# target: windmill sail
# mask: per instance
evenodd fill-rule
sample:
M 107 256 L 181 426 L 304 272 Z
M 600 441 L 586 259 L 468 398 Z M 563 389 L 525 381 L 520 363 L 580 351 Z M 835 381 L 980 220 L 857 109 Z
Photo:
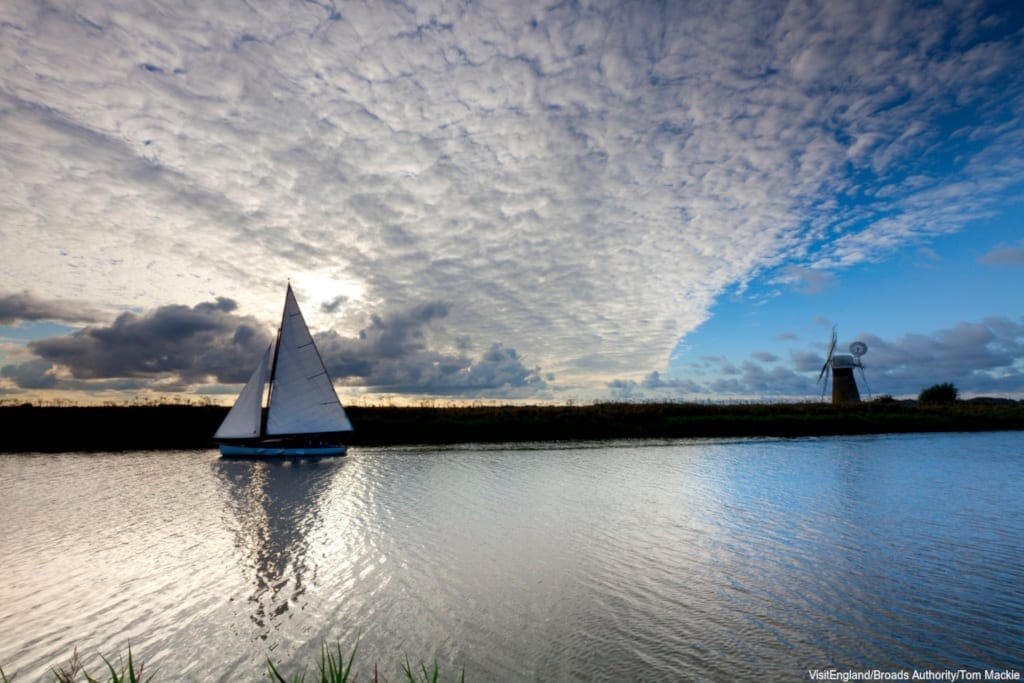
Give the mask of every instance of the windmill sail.
M 352 426 L 338 398 L 289 285 L 285 305 L 271 380 L 271 390 L 265 435 L 291 435 L 351 431 Z
M 850 345 L 851 355 L 835 353 L 837 342 L 837 328 L 833 326 L 831 338 L 826 358 L 818 377 L 818 382 L 825 381 L 822 385 L 822 396 L 823 400 L 828 386 L 828 378 L 826 373 L 831 369 L 832 391 L 832 403 L 837 404 L 859 402 L 861 399 L 854 375 L 854 368 L 860 368 L 863 378 L 863 365 L 860 360 L 860 356 L 867 352 L 867 345 L 858 341 Z
M 264 354 L 260 363 L 242 390 L 235 403 L 214 435 L 215 439 L 250 438 L 258 437 L 260 433 L 263 391 L 267 378 L 273 345 L 270 345 Z

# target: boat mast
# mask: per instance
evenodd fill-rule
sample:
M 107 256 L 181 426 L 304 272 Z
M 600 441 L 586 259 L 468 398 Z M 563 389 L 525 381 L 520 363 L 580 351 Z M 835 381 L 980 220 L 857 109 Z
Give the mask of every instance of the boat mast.
M 267 421 L 269 414 L 269 409 L 272 398 L 277 365 L 278 355 L 287 308 L 288 297 L 291 293 L 290 280 L 287 287 L 285 303 L 282 311 L 281 322 L 278 329 L 276 337 L 272 359 L 270 374 L 268 380 L 268 388 L 267 410 L 262 412 L 261 417 L 260 439 L 266 437 Z

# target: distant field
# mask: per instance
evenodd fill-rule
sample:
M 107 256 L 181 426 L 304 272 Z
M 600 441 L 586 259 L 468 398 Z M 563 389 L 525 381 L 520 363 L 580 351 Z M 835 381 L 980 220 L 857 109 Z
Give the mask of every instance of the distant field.
M 907 432 L 1024 430 L 1024 402 L 974 400 L 942 405 L 923 405 L 892 401 L 878 401 L 838 407 L 823 403 L 715 405 L 680 403 L 608 403 L 584 406 L 449 407 L 441 408 L 352 407 L 347 409 L 356 430 L 347 441 L 351 445 L 440 444 L 453 443 L 650 438 L 757 436 L 800 436 Z M 218 406 L 148 405 L 117 407 L 64 407 L 0 406 L 0 452 L 212 448 L 211 437 L 228 410 Z

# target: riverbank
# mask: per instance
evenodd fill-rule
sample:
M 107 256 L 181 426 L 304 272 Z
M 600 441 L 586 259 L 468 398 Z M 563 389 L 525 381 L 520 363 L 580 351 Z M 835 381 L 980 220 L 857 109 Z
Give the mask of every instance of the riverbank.
M 608 403 L 580 406 L 423 407 L 352 407 L 347 409 L 356 430 L 346 441 L 353 446 L 614 439 L 765 436 L 784 437 L 920 432 L 1024 430 L 1024 402 L 978 399 L 947 404 L 922 404 L 894 401 L 877 401 L 841 406 L 822 403 L 733 404 L 727 405 L 680 403 Z M 190 449 L 213 447 L 212 437 L 228 408 L 213 406 L 168 405 L 80 407 L 21 406 L 0 406 L 0 451 L 13 452 Z

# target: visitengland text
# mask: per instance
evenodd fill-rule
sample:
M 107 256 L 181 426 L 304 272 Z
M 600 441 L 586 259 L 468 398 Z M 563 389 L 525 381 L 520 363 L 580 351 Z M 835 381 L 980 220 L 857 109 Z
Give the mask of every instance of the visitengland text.
M 1003 670 L 996 669 L 974 670 L 959 669 L 939 670 L 901 670 L 889 671 L 877 669 L 861 670 L 814 669 L 806 671 L 811 681 L 840 681 L 844 683 L 851 681 L 942 681 L 946 682 L 969 681 L 1021 681 L 1021 671 L 1007 669 Z

